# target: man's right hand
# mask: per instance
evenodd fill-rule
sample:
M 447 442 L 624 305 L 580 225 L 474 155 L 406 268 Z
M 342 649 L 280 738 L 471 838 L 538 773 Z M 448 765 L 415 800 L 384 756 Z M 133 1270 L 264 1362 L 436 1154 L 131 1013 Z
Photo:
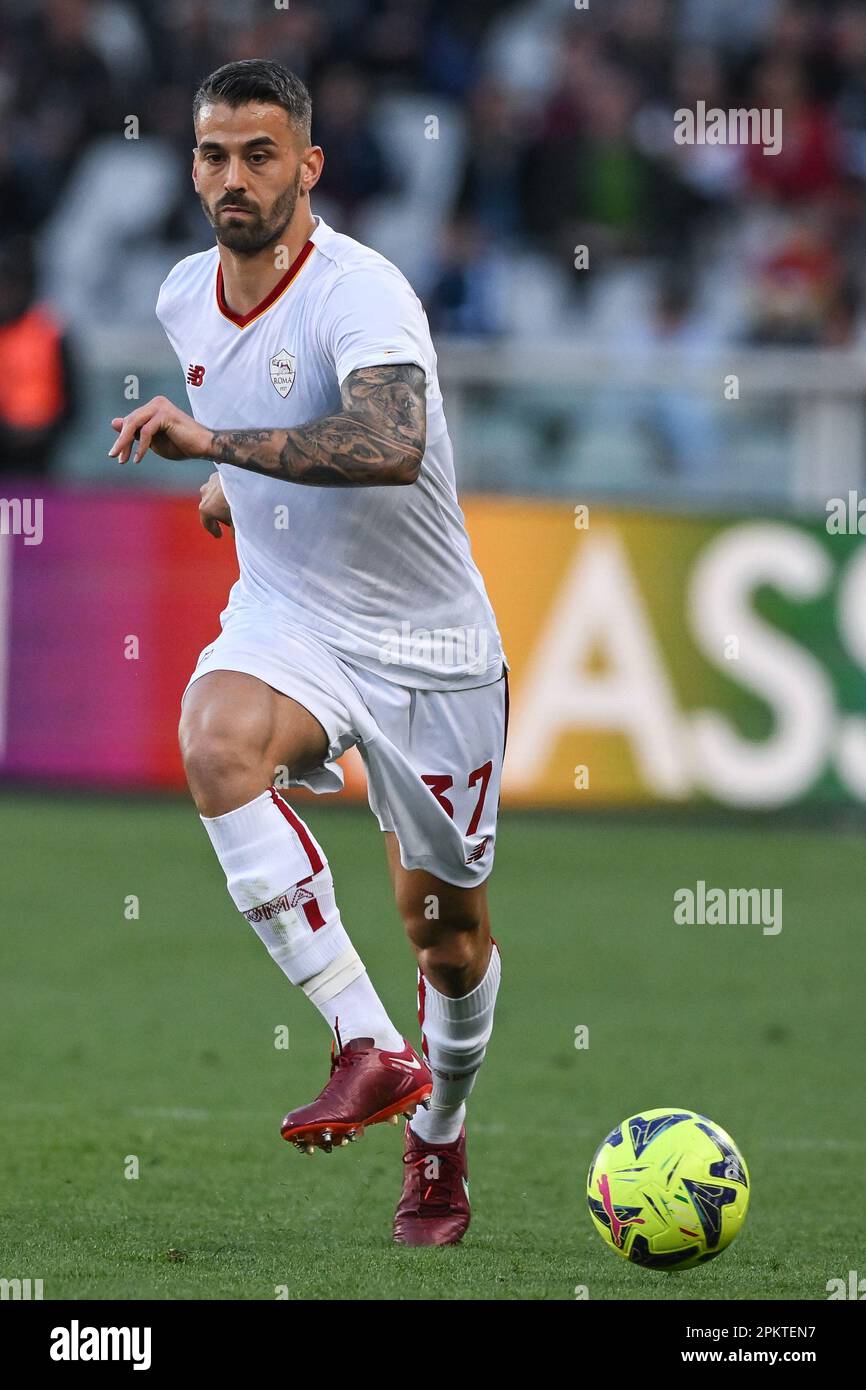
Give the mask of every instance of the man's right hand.
M 199 506 L 200 519 L 205 529 L 216 538 L 222 538 L 222 525 L 232 526 L 231 513 L 223 491 L 219 472 L 215 471 L 208 480 L 200 489 L 201 499 Z

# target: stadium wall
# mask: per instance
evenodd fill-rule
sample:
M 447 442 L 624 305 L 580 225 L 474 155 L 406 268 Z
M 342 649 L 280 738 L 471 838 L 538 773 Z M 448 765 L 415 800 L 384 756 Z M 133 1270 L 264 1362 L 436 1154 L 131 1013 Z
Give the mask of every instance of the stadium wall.
M 475 556 L 487 580 L 511 666 L 512 713 L 504 803 L 574 808 L 703 803 L 745 809 L 864 804 L 866 797 L 866 549 L 854 515 L 829 528 L 825 519 L 706 517 L 589 509 L 509 498 L 473 497 L 464 504 Z M 174 789 L 185 786 L 175 738 L 180 695 L 200 649 L 213 639 L 236 566 L 232 539 L 216 542 L 202 530 L 192 498 L 43 489 L 16 512 L 8 483 L 0 513 L 0 774 L 9 779 L 100 788 Z M 347 798 L 363 797 L 363 769 L 356 753 L 345 760 Z

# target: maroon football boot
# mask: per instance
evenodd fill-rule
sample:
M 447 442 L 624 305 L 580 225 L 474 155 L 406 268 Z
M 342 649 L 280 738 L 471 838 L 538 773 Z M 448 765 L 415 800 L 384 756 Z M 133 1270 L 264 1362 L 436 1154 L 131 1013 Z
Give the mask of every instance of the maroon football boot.
M 403 1187 L 394 1222 L 394 1241 L 415 1246 L 456 1244 L 461 1240 L 471 1221 L 465 1127 L 455 1141 L 445 1144 L 427 1144 L 407 1124 L 403 1158 L 404 1170 Z
M 337 1051 L 333 1045 L 329 1080 L 315 1102 L 286 1114 L 281 1126 L 282 1137 L 296 1145 L 300 1151 L 312 1154 L 317 1146 L 329 1153 L 334 1146 L 343 1146 L 361 1137 L 366 1127 L 386 1120 L 398 1124 L 400 1115 L 408 1117 L 414 1114 L 418 1104 L 427 1105 L 432 1089 L 432 1077 L 426 1062 L 416 1054 L 407 1040 L 402 1051 L 388 1051 L 376 1048 L 372 1038 L 355 1038 L 344 1046 L 337 1030 Z

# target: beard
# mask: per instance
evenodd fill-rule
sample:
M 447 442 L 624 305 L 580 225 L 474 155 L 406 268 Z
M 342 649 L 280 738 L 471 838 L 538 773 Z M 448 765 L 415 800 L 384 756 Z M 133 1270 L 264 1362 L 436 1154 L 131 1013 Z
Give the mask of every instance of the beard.
M 242 198 L 223 195 L 212 211 L 202 196 L 200 200 L 205 214 L 213 229 L 218 242 L 239 255 L 253 256 L 277 241 L 292 217 L 299 198 L 301 171 L 299 166 L 293 183 L 275 200 L 266 216 Z M 221 214 L 221 208 L 232 205 L 249 210 L 250 215 L 243 218 Z

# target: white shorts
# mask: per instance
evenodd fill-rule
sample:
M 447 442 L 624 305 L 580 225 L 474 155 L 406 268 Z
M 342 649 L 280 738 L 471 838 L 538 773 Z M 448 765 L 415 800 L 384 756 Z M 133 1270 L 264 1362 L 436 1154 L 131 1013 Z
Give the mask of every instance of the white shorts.
M 222 669 L 250 674 L 303 705 L 324 728 L 330 745 L 322 766 L 285 781 L 319 792 L 339 791 L 344 777 L 335 760 L 356 745 L 365 764 L 369 802 L 382 830 L 396 833 L 403 867 L 424 869 L 450 884 L 473 887 L 486 880 L 492 868 L 508 708 L 507 673 L 485 686 L 444 691 L 407 688 L 346 660 L 309 633 L 286 625 L 271 609 L 250 605 L 224 613 L 222 634 L 202 652 L 186 689 L 203 674 Z

